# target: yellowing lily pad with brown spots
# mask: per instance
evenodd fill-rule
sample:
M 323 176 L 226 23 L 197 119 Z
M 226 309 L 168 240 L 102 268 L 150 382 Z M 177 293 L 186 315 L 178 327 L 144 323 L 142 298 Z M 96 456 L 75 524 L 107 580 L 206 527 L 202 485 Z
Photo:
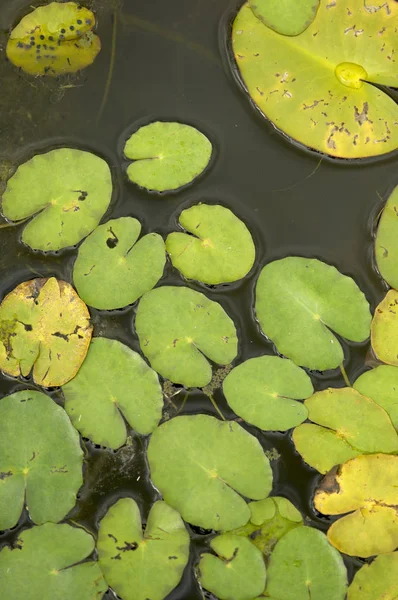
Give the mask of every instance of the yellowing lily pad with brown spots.
M 391 289 L 386 295 L 376 308 L 371 326 L 371 344 L 374 352 L 379 360 L 390 365 L 398 366 L 398 291 Z

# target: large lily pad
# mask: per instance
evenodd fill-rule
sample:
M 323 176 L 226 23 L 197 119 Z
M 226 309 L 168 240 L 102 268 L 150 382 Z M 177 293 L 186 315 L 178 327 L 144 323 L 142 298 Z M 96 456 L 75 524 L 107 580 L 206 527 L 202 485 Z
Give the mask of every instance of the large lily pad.
M 151 291 L 144 295 L 138 305 L 135 324 L 140 343 L 141 349 L 150 362 L 152 367 L 166 379 L 190 387 L 203 387 L 210 383 L 212 376 L 212 369 L 206 357 L 218 364 L 227 365 L 236 357 L 238 341 L 235 326 L 220 304 L 210 300 L 203 294 L 185 287 L 165 286 Z
M 386 295 L 376 308 L 372 322 L 371 329 L 371 344 L 374 352 L 379 360 L 388 364 L 398 366 L 398 291 L 392 289 Z
M 202 586 L 221 600 L 251 600 L 264 591 L 266 578 L 266 569 L 262 554 L 249 540 L 243 537 L 231 534 L 223 534 L 212 539 L 209 546 L 218 556 L 207 553 L 202 555 L 199 565 L 199 580 Z
M 163 496 L 166 502 L 179 511 L 187 522 L 209 529 L 222 530 L 230 530 L 245 525 L 250 517 L 250 509 L 239 493 L 250 499 L 264 499 L 272 489 L 272 473 L 270 465 L 257 439 L 251 435 L 235 422 L 223 422 L 206 415 L 177 417 L 163 424 L 153 433 L 149 443 L 148 454 L 152 480 Z
M 56 251 L 66 247 L 75 245 L 96 228 L 109 205 L 112 194 L 112 181 L 109 166 L 102 158 L 88 152 L 70 148 L 61 148 L 42 154 L 38 154 L 18 167 L 14 175 L 8 180 L 6 189 L 2 198 L 2 213 L 8 220 L 17 222 L 33 216 L 34 217 L 25 227 L 22 234 L 22 240 L 33 249 L 45 251 Z
M 343 560 L 339 553 L 330 545 L 325 535 L 316 529 L 307 527 L 298 527 L 289 532 L 278 541 L 271 556 L 267 571 L 267 581 L 266 594 L 272 598 L 280 600 L 344 600 L 347 587 L 347 575 Z
M 80 296 L 87 304 L 98 309 L 115 309 L 124 307 L 134 302 L 147 291 L 151 290 L 162 276 L 166 259 L 164 242 L 160 234 L 152 233 L 144 236 L 137 242 L 141 229 L 139 221 L 130 217 L 123 217 L 118 219 L 111 220 L 97 228 L 81 245 L 74 266 L 73 277 L 75 285 Z
M 394 55 L 398 52 L 396 29 L 398 6 L 394 0 L 376 4 L 362 0 L 353 0 L 349 3 L 333 0 L 321 0 L 316 17 L 305 31 L 295 37 L 282 36 L 264 25 L 247 3 L 243 5 L 233 23 L 232 42 L 235 59 L 245 86 L 256 106 L 276 127 L 296 141 L 316 150 L 336 157 L 351 158 L 369 157 L 390 152 L 398 147 L 398 106 L 390 96 L 371 83 L 397 86 L 398 78 Z M 297 2 L 297 8 L 302 7 L 302 3 Z M 251 0 L 251 4 L 260 4 Z
M 387 413 L 378 404 L 351 388 L 334 389 L 330 388 L 315 394 L 305 402 L 308 412 L 308 418 L 317 425 L 304 423 L 295 429 L 293 433 L 293 439 L 296 449 L 307 463 L 322 473 L 329 471 L 333 466 L 344 462 L 360 454 L 381 452 L 388 453 L 398 453 L 398 436 Z
M 285 35 L 295 36 L 301 33 L 308 27 L 315 17 L 319 4 L 320 0 L 249 0 L 249 6 L 256 16 L 266 25 L 278 33 Z
M 130 426 L 141 434 L 149 434 L 157 425 L 161 417 L 163 404 L 163 394 L 157 375 L 137 353 L 118 341 L 99 337 L 93 339 L 85 361 L 74 379 L 64 386 L 65 408 L 73 424 L 84 437 L 88 437 L 95 443 L 116 449 L 126 442 L 127 434 L 123 415 Z
M 386 365 L 381 365 L 364 373 L 356 380 L 353 387 L 362 394 L 370 398 L 384 409 L 388 414 L 396 430 L 398 430 L 398 368 Z
M 276 430 L 285 431 L 302 423 L 308 417 L 308 409 L 300 401 L 312 395 L 313 391 L 311 380 L 305 372 L 289 360 L 271 356 L 263 356 L 248 360 L 234 368 L 227 376 L 223 383 L 223 390 L 228 403 L 237 415 L 241 417 L 246 421 L 264 430 Z
M 92 561 L 82 562 L 94 551 L 94 541 L 91 535 L 81 529 L 72 527 L 66 524 L 57 525 L 49 523 L 40 526 L 25 530 L 20 533 L 13 548 L 5 547 L 0 551 L 0 576 L 3 599 L 22 600 L 100 600 L 107 588 L 98 564 Z
M 398 490 L 397 486 L 398 476 L 398 457 L 384 454 L 359 456 L 332 470 L 323 480 L 315 495 L 314 501 L 316 509 L 324 514 L 331 515 L 350 513 L 334 522 L 328 531 L 328 540 L 343 553 L 355 556 L 365 557 L 393 551 L 398 545 Z
M 61 74 L 75 72 L 86 67 L 92 63 L 101 49 L 100 38 L 92 32 L 95 25 L 95 16 L 90 10 L 73 2 L 53 2 L 44 6 L 40 6 L 25 16 L 11 32 L 6 49 L 8 59 L 15 65 L 31 75 L 44 75 L 57 76 Z
M 378 227 L 375 243 L 375 251 L 377 266 L 382 276 L 392 288 L 398 288 L 398 184 L 389 197 L 384 207 Z
M 218 284 L 236 281 L 246 276 L 254 264 L 255 256 L 255 248 L 252 237 L 245 224 L 226 207 L 219 205 L 198 204 L 182 212 L 179 218 L 180 225 L 189 233 L 173 232 L 167 237 L 166 248 L 173 264 L 187 279 L 194 279 L 209 284 Z
M 347 600 L 395 600 L 398 596 L 398 552 L 379 555 L 371 564 L 366 564 L 358 570 L 348 590 Z
M 77 491 L 83 482 L 82 471 L 83 453 L 81 449 L 78 434 L 72 426 L 65 411 L 44 394 L 33 391 L 21 391 L 0 400 L 0 529 L 6 529 L 14 526 L 18 521 L 25 502 L 33 522 L 41 524 L 47 521 L 57 522 L 63 518 L 75 504 Z
M 164 502 L 158 501 L 151 507 L 144 534 L 142 530 L 140 511 L 135 501 L 129 498 L 123 498 L 114 504 L 101 521 L 97 546 L 100 566 L 108 583 L 123 600 L 163 600 L 178 585 L 189 557 L 189 535 L 179 514 Z
M 341 336 L 356 342 L 364 341 L 369 335 L 371 317 L 368 304 L 362 292 L 351 278 L 343 275 L 334 267 L 317 260 L 298 257 L 288 257 L 268 264 L 263 268 L 256 286 L 256 315 L 263 331 L 275 344 L 279 352 L 291 359 L 297 364 L 311 369 L 324 370 L 336 368 L 344 361 L 343 349 L 331 329 Z
M 75 375 L 86 356 L 92 335 L 89 312 L 70 284 L 53 278 L 30 280 L 19 285 L 4 298 L 0 306 L 0 369 L 9 375 L 26 377 L 32 372 L 35 383 L 47 387 L 63 385 Z
M 212 145 L 206 136 L 193 127 L 188 125 L 174 122 L 155 122 L 142 127 L 127 140 L 124 150 L 125 157 L 135 161 L 127 167 L 127 174 L 130 180 L 146 189 L 160 192 L 177 189 L 190 183 L 204 171 L 210 160 L 212 152 Z

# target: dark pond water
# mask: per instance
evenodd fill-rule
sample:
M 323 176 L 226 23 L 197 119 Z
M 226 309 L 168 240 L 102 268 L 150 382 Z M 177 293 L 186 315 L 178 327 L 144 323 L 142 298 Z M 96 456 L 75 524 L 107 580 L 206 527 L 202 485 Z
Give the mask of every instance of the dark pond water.
M 291 145 L 255 112 L 227 69 L 225 36 L 229 19 L 239 4 L 237 0 L 170 0 L 94 0 L 85 4 L 92 6 L 99 16 L 98 31 L 104 46 L 94 65 L 78 76 L 54 80 L 39 80 L 23 75 L 5 61 L 5 42 L 8 28 L 28 10 L 27 0 L 3 0 L 0 9 L 0 79 L 2 83 L 0 99 L 0 178 L 4 178 L 10 166 L 30 157 L 35 152 L 66 144 L 96 152 L 108 160 L 114 175 L 115 195 L 107 217 L 134 216 L 142 222 L 144 232 L 157 231 L 165 236 L 174 227 L 181 208 L 198 201 L 221 202 L 245 220 L 256 239 L 258 260 L 252 273 L 241 283 L 216 289 L 205 289 L 209 297 L 220 302 L 236 322 L 241 343 L 239 360 L 274 352 L 271 344 L 261 335 L 253 317 L 253 286 L 263 264 L 287 255 L 314 256 L 336 266 L 341 271 L 354 277 L 374 307 L 383 295 L 383 285 L 374 268 L 372 254 L 372 230 L 381 203 L 396 182 L 396 164 L 394 157 L 354 165 L 326 159 Z M 129 132 L 154 119 L 176 120 L 192 124 L 209 136 L 215 147 L 215 160 L 209 172 L 188 189 L 168 196 L 151 195 L 129 183 L 124 176 L 121 148 Z M 131 432 L 131 444 L 115 452 L 86 444 L 85 484 L 70 518 L 95 533 L 101 516 L 115 499 L 126 494 L 134 498 L 141 508 L 144 518 L 159 495 L 150 483 L 145 454 L 147 441 Z M 314 512 L 311 499 L 320 474 L 305 466 L 296 454 L 289 433 L 262 433 L 254 427 L 247 427 L 274 456 L 274 493 L 287 497 L 302 511 L 307 523 L 325 531 L 330 522 Z M 20 243 L 21 227 L 0 229 L 0 297 L 19 283 L 33 277 L 54 275 L 71 283 L 71 270 L 76 253 L 73 249 L 50 256 L 34 253 Z M 92 312 L 96 335 L 114 337 L 139 351 L 134 325 L 135 306 L 123 311 Z M 200 600 L 203 596 L 195 580 L 192 566 L 208 542 L 208 533 L 193 529 L 191 562 L 178 588 L 169 596 L 169 600 Z M 346 346 L 346 370 L 353 381 L 365 368 L 365 361 L 369 361 L 368 344 Z M 208 399 L 199 391 L 192 391 L 182 413 L 216 413 Z M 312 375 L 316 389 L 345 385 L 339 371 Z M 0 546 L 11 541 L 30 522 L 25 514 L 16 529 L 0 534 Z M 24 384 L 1 376 L 0 389 L 2 395 L 21 389 Z M 173 416 L 181 405 L 182 393 L 165 404 L 165 417 Z M 168 265 L 162 283 L 184 284 L 182 279 Z M 116 41 L 112 79 L 106 93 L 114 32 Z M 219 391 L 214 395 L 225 416 L 234 418 Z M 350 579 L 361 561 L 347 558 Z M 61 394 L 56 390 L 50 393 L 62 404 Z M 192 285 L 203 292 L 204 286 Z

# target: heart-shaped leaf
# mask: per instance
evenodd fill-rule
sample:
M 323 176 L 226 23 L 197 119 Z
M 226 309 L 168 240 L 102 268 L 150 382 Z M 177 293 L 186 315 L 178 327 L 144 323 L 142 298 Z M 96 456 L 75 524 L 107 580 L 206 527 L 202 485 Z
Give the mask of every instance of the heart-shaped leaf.
M 88 437 L 95 443 L 116 449 L 126 442 L 127 434 L 123 416 L 131 427 L 141 434 L 147 435 L 156 427 L 161 417 L 163 404 L 163 393 L 156 374 L 137 353 L 118 341 L 99 337 L 93 339 L 85 361 L 74 379 L 64 386 L 65 408 L 73 424 L 84 437 Z
M 348 590 L 347 600 L 396 600 L 398 592 L 398 552 L 379 555 L 371 564 L 366 564 L 358 570 Z
M 246 276 L 254 264 L 255 256 L 255 248 L 252 237 L 245 224 L 226 207 L 219 205 L 198 204 L 181 212 L 179 222 L 188 233 L 175 232 L 168 235 L 166 242 L 166 248 L 173 264 L 187 279 L 194 279 L 209 284 L 218 284 L 236 281 Z
M 204 387 L 211 381 L 212 369 L 205 356 L 217 364 L 227 365 L 236 357 L 238 341 L 235 326 L 220 304 L 210 300 L 203 294 L 185 287 L 165 286 L 153 290 L 144 295 L 138 305 L 135 324 L 142 351 L 150 362 L 152 367 L 164 378 L 187 387 Z
M 47 521 L 57 522 L 63 518 L 75 504 L 77 491 L 83 483 L 82 472 L 83 453 L 80 446 L 79 437 L 64 410 L 44 394 L 33 391 L 22 391 L 3 398 L 0 402 L 0 529 L 5 529 L 15 526 L 20 516 L 25 502 L 33 522 L 41 524 Z
M 360 454 L 381 452 L 390 453 L 398 453 L 398 436 L 387 413 L 378 404 L 351 388 L 333 389 L 329 388 L 315 394 L 305 402 L 308 412 L 308 418 L 317 425 L 304 423 L 295 429 L 293 433 L 293 439 L 296 449 L 307 463 L 322 473 L 329 471 L 333 466 L 344 462 Z
M 374 352 L 379 360 L 388 364 L 397 366 L 398 364 L 398 291 L 391 289 L 386 295 L 376 308 L 371 326 L 371 344 Z
M 162 276 L 166 259 L 165 254 L 165 247 L 162 237 L 155 233 L 147 234 L 137 242 L 141 229 L 139 221 L 130 217 L 124 217 L 117 219 L 111 220 L 97 228 L 81 245 L 74 266 L 73 277 L 74 283 L 81 298 L 89 305 L 98 309 L 115 309 L 124 307 L 134 302 L 147 291 L 151 290 Z
M 378 227 L 375 242 L 375 253 L 377 266 L 382 276 L 392 288 L 398 288 L 398 187 L 397 185 L 389 197 L 384 207 Z
M 370 398 L 385 410 L 388 414 L 396 430 L 398 430 L 398 368 L 391 366 L 381 365 L 364 373 L 356 380 L 353 387 L 362 394 Z
M 15 377 L 21 376 L 26 377 L 32 372 L 35 383 L 47 387 L 63 385 L 75 375 L 86 356 L 92 335 L 89 312 L 70 284 L 53 278 L 30 280 L 19 285 L 4 298 L 0 306 L 0 367 L 2 371 Z
M 332 524 L 328 531 L 328 539 L 337 549 L 346 554 L 365 558 L 373 555 L 394 551 L 398 545 L 398 489 L 396 483 L 398 479 L 398 457 L 384 454 L 359 456 L 334 469 L 327 474 L 315 494 L 314 502 L 317 510 L 324 514 L 331 515 L 348 514 Z
M 362 292 L 351 278 L 343 275 L 334 267 L 317 260 L 298 257 L 288 257 L 268 264 L 263 268 L 256 285 L 256 316 L 264 333 L 273 341 L 279 352 L 293 360 L 296 364 L 317 370 L 334 369 L 342 363 L 344 357 L 341 345 L 330 329 L 351 341 L 360 342 L 365 340 L 369 335 L 371 317 L 368 304 Z
M 135 501 L 130 498 L 122 498 L 110 508 L 100 524 L 97 546 L 100 566 L 108 583 L 122 600 L 163 600 L 178 585 L 189 557 L 189 535 L 179 514 L 164 502 L 158 501 L 151 507 L 144 534 L 142 530 L 140 511 Z
M 204 528 L 219 530 L 230 530 L 245 525 L 250 517 L 250 509 L 239 493 L 251 499 L 264 499 L 272 489 L 272 473 L 270 465 L 257 439 L 251 435 L 235 422 L 223 422 L 206 415 L 177 417 L 163 424 L 155 430 L 149 442 L 148 455 L 152 479 L 155 485 L 169 504 L 180 512 L 185 521 Z
M 349 5 L 345 2 L 333 0 L 322 0 L 315 18 L 305 31 L 295 37 L 282 36 L 264 25 L 246 2 L 233 22 L 232 43 L 235 59 L 246 89 L 257 107 L 279 129 L 294 140 L 323 153 L 342 158 L 357 158 L 374 156 L 390 152 L 398 147 L 398 106 L 390 96 L 373 84 L 397 86 L 398 78 L 394 55 L 398 51 L 395 32 L 398 15 L 398 4 L 393 0 L 389 0 L 376 6 L 362 0 L 351 0 Z M 263 0 L 265 6 L 270 7 L 277 3 Z M 285 2 L 279 2 L 278 6 L 282 10 Z M 249 0 L 251 4 L 259 5 L 258 1 Z M 303 2 L 294 2 L 299 9 Z
M 271 356 L 263 356 L 250 359 L 234 368 L 227 376 L 223 383 L 223 390 L 228 403 L 237 415 L 241 417 L 246 421 L 264 430 L 276 430 L 285 431 L 302 423 L 308 417 L 308 409 L 296 399 L 304 400 L 313 394 L 313 389 L 311 380 L 305 372 L 289 360 Z
M 246 538 L 231 534 L 223 534 L 212 539 L 209 546 L 218 556 L 206 553 L 201 556 L 199 567 L 199 580 L 202 586 L 221 600 L 251 600 L 256 596 L 264 591 L 266 578 L 265 564 L 261 552 Z
M 92 561 L 83 561 L 94 551 L 94 541 L 91 535 L 80 529 L 64 524 L 55 525 L 50 523 L 28 529 L 21 532 L 12 548 L 6 546 L 0 552 L 0 579 L 2 583 L 2 595 L 4 599 L 21 600 L 26 599 L 35 600 L 101 600 L 107 588 L 99 567 L 97 563 Z
M 127 167 L 127 175 L 131 181 L 147 189 L 160 192 L 177 189 L 190 183 L 204 171 L 210 160 L 212 152 L 212 146 L 207 137 L 192 126 L 175 122 L 154 122 L 139 129 L 127 140 L 124 150 L 125 157 L 134 161 Z
M 42 154 L 38 154 L 18 167 L 14 175 L 8 180 L 6 189 L 2 198 L 2 212 L 5 218 L 11 221 L 18 221 L 35 216 L 25 227 L 22 234 L 22 240 L 33 249 L 45 251 L 56 251 L 66 247 L 75 245 L 96 228 L 109 205 L 112 194 L 112 181 L 109 166 L 103 159 L 91 153 L 71 148 L 61 148 Z
M 249 0 L 249 6 L 256 16 L 259 19 L 266 25 L 278 33 L 289 36 L 295 36 L 303 32 L 311 23 L 315 17 L 319 4 L 320 0 Z

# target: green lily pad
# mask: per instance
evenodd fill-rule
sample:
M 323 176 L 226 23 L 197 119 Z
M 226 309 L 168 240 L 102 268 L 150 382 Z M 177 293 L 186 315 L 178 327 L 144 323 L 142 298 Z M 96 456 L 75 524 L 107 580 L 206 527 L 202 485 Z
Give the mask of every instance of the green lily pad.
M 185 521 L 207 529 L 224 530 L 231 530 L 246 524 L 250 517 L 250 509 L 239 493 L 248 498 L 259 500 L 267 497 L 272 487 L 272 469 L 257 439 L 235 422 L 224 422 L 206 415 L 177 417 L 163 424 L 153 432 L 148 448 L 148 457 L 153 483 L 159 489 L 167 503 L 180 512 Z
M 370 398 L 385 410 L 389 416 L 396 430 L 398 430 L 398 368 L 391 366 L 381 365 L 364 373 L 356 380 L 353 387 L 362 394 Z
M 296 449 L 307 463 L 322 473 L 329 471 L 333 466 L 344 462 L 361 454 L 381 452 L 388 453 L 398 453 L 398 436 L 387 413 L 378 404 L 351 388 L 333 389 L 329 388 L 315 394 L 305 402 L 308 412 L 308 418 L 317 425 L 304 423 L 295 429 L 293 433 L 293 439 Z
M 60 148 L 43 154 L 38 154 L 18 167 L 14 175 L 8 180 L 6 189 L 2 198 L 2 214 L 6 219 L 17 222 L 33 216 L 34 217 L 25 227 L 22 234 L 22 241 L 35 250 L 56 251 L 66 247 L 75 245 L 95 229 L 109 206 L 112 194 L 112 181 L 109 166 L 103 159 L 91 153 L 71 148 Z
M 266 569 L 262 554 L 249 540 L 243 537 L 231 534 L 223 534 L 212 539 L 209 546 L 218 556 L 207 553 L 202 554 L 199 565 L 199 580 L 202 586 L 221 600 L 251 600 L 256 596 L 264 591 L 266 578 Z
M 298 527 L 289 532 L 278 541 L 271 556 L 267 571 L 267 581 L 266 594 L 278 600 L 344 600 L 347 588 L 347 574 L 342 557 L 329 543 L 325 535 L 316 529 L 307 527 Z
M 263 268 L 256 285 L 256 315 L 262 330 L 275 344 L 278 351 L 292 360 L 297 364 L 308 368 L 322 371 L 335 368 L 342 364 L 344 357 L 343 350 L 338 340 L 330 330 L 354 342 L 364 341 L 369 336 L 371 316 L 366 298 L 352 279 L 341 274 L 337 269 L 318 260 L 298 257 L 288 257 L 268 264 Z
M 358 570 L 348 590 L 347 600 L 396 600 L 398 592 L 398 552 L 379 555 L 371 564 L 366 564 Z
M 295 36 L 303 32 L 311 23 L 314 19 L 318 9 L 320 0 L 249 0 L 249 6 L 258 19 L 273 30 L 283 35 L 291 36 Z
M 20 532 L 13 548 L 5 547 L 0 551 L 0 579 L 2 583 L 2 595 L 4 599 L 21 600 L 68 600 L 72 598 L 76 600 L 101 600 L 107 588 L 97 562 L 89 561 L 82 562 L 94 551 L 94 541 L 91 535 L 80 529 L 64 524 L 57 525 L 50 523 L 40 525 Z
M 189 233 L 175 232 L 168 235 L 166 242 L 166 248 L 173 264 L 187 279 L 194 279 L 209 284 L 217 284 L 237 281 L 246 276 L 253 266 L 255 258 L 255 248 L 252 237 L 245 224 L 226 207 L 219 205 L 198 204 L 181 212 L 179 219 L 180 225 Z
M 371 344 L 376 357 L 381 361 L 388 364 L 398 366 L 398 316 L 397 312 L 398 300 L 398 291 L 391 289 L 386 295 L 376 308 L 371 326 Z
M 162 389 L 157 375 L 136 352 L 116 340 L 98 337 L 93 339 L 85 361 L 74 379 L 64 386 L 65 408 L 73 424 L 83 436 L 91 439 L 94 443 L 117 449 L 126 442 L 127 434 L 124 420 L 140 434 L 147 435 L 156 427 L 162 415 L 163 399 Z
M 100 38 L 92 32 L 95 25 L 95 16 L 90 10 L 73 2 L 53 2 L 46 5 L 38 7 L 24 17 L 12 31 L 6 47 L 7 57 L 13 64 L 27 73 L 37 76 L 45 75 L 56 76 L 81 70 L 91 64 L 95 59 L 101 48 Z
M 302 423 L 308 417 L 308 409 L 296 399 L 304 400 L 313 394 L 313 389 L 311 380 L 305 372 L 289 360 L 271 356 L 264 356 L 250 359 L 234 368 L 223 382 L 223 390 L 228 403 L 237 415 L 241 417 L 246 421 L 264 430 L 276 430 L 285 431 Z
M 80 299 L 70 284 L 53 278 L 46 279 L 35 279 L 20 284 L 4 298 L 0 306 L 0 368 L 4 373 L 15 377 L 21 376 L 26 377 L 31 373 L 36 384 L 48 387 L 63 385 L 75 375 L 85 358 L 91 340 L 92 332 L 89 313 L 86 306 Z
M 398 78 L 394 55 L 398 50 L 395 28 L 398 17 L 398 4 L 392 0 L 376 6 L 361 0 L 353 0 L 349 3 L 332 0 L 322 0 L 315 18 L 304 32 L 294 37 L 282 36 L 264 25 L 251 9 L 249 5 L 266 6 L 271 14 L 275 5 L 282 11 L 285 2 L 251 0 L 242 6 L 233 24 L 232 39 L 233 53 L 245 87 L 256 106 L 277 128 L 297 142 L 331 156 L 352 159 L 375 156 L 393 151 L 398 147 L 398 106 L 389 95 L 372 84 L 398 86 Z M 302 2 L 294 2 L 298 9 L 302 7 Z M 275 23 L 280 20 L 274 13 Z M 303 11 L 303 21 L 307 20 Z
M 379 223 L 375 243 L 375 253 L 377 266 L 382 276 L 392 288 L 398 288 L 398 193 L 398 184 L 389 197 L 385 205 Z
M 81 245 L 74 266 L 73 277 L 74 283 L 81 298 L 89 305 L 98 309 L 114 309 L 121 308 L 133 303 L 142 295 L 153 288 L 162 276 L 166 259 L 164 242 L 160 234 L 152 233 L 144 236 L 137 242 L 141 229 L 139 221 L 130 217 L 123 217 L 118 219 L 111 220 L 97 228 Z
M 190 183 L 203 172 L 208 165 L 212 154 L 212 145 L 205 135 L 193 127 L 185 124 L 170 122 L 155 122 L 142 127 L 127 140 L 124 150 L 125 157 L 134 161 L 127 167 L 127 175 L 132 182 L 149 190 L 162 192 L 177 189 Z
M 349 513 L 333 523 L 328 531 L 328 539 L 337 549 L 346 554 L 366 558 L 373 555 L 391 552 L 398 547 L 398 489 L 396 483 L 398 479 L 398 456 L 381 454 L 359 456 L 334 469 L 327 474 L 315 494 L 314 503 L 317 510 L 323 514 L 334 515 Z
M 238 341 L 235 326 L 220 304 L 210 300 L 203 294 L 185 287 L 165 286 L 153 290 L 144 295 L 138 304 L 135 325 L 142 351 L 156 371 L 164 378 L 187 387 L 203 387 L 210 383 L 212 376 L 211 366 L 205 357 L 220 365 L 227 365 L 236 357 Z
M 83 454 L 77 433 L 71 424 L 65 411 L 47 396 L 38 392 L 28 390 L 15 393 L 0 400 L 0 529 L 7 529 L 14 526 L 18 521 L 25 502 L 33 522 L 41 524 L 47 521 L 58 522 L 74 507 L 77 492 L 83 482 L 82 472 Z
M 179 514 L 164 502 L 158 501 L 151 507 L 144 534 L 142 530 L 140 511 L 135 501 L 130 498 L 122 498 L 110 508 L 100 524 L 97 546 L 100 567 L 108 583 L 117 594 L 124 600 L 163 600 L 178 585 L 189 557 L 189 535 Z

